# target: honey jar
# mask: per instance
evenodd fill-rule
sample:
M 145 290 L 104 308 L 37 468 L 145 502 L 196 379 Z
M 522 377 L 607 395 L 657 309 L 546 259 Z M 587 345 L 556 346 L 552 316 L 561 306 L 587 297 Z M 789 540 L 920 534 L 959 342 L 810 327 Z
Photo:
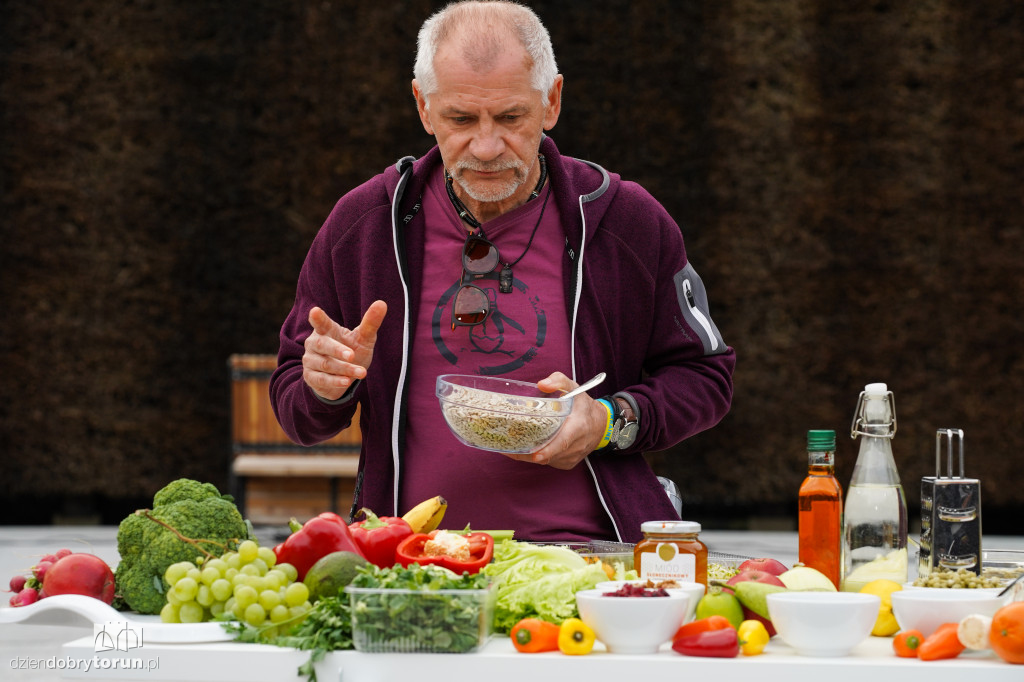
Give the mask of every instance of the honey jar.
M 708 553 L 707 546 L 698 538 L 701 528 L 700 523 L 689 521 L 648 521 L 641 524 L 641 528 L 644 538 L 634 547 L 634 566 L 639 578 L 659 582 L 669 580 L 680 582 L 697 582 L 707 587 L 707 567 Z

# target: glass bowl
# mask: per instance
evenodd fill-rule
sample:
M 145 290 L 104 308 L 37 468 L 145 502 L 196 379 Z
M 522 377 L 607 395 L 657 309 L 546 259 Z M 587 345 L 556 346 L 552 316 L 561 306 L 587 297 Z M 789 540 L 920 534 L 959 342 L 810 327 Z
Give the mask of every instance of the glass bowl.
M 543 393 L 532 383 L 494 377 L 447 374 L 437 377 L 435 392 L 447 425 L 459 441 L 474 448 L 501 453 L 522 454 L 532 453 L 546 445 L 557 433 L 572 410 L 573 398 L 562 398 L 555 394 Z

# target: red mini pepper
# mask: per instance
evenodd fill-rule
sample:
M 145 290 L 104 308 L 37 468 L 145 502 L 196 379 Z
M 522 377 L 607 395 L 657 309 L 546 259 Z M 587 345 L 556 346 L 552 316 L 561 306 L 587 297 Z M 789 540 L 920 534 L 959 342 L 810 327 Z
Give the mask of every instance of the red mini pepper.
M 413 534 L 403 540 L 396 549 L 396 561 L 405 568 L 414 563 L 439 565 L 459 574 L 466 572 L 477 573 L 490 562 L 493 556 L 494 542 L 493 537 L 485 533 L 474 532 L 463 535 L 450 534 L 467 539 L 469 543 L 469 559 L 462 559 L 445 554 L 431 555 L 425 554 L 425 546 L 428 540 L 434 539 L 441 531 L 434 530 L 429 534 Z
M 300 582 L 314 563 L 327 554 L 339 551 L 348 551 L 363 556 L 362 552 L 354 540 L 345 520 L 335 513 L 325 512 L 301 525 L 294 518 L 289 525 L 294 532 L 285 541 L 273 548 L 278 563 L 289 563 L 297 569 L 297 578 Z
M 730 658 L 738 656 L 740 649 L 739 638 L 736 630 L 730 627 L 716 630 L 709 630 L 693 635 L 681 637 L 673 641 L 672 649 L 678 653 L 689 656 Z
M 365 520 L 355 522 L 349 525 L 349 529 L 355 542 L 366 559 L 381 568 L 389 568 L 396 563 L 396 550 L 401 541 L 412 534 L 412 529 L 406 521 L 399 517 L 379 517 L 370 510 L 363 507 L 360 512 L 365 516 Z
M 681 626 L 673 636 L 673 641 L 683 638 L 699 634 L 703 632 L 724 629 L 733 627 L 729 620 L 723 616 L 716 614 L 705 618 L 692 621 Z

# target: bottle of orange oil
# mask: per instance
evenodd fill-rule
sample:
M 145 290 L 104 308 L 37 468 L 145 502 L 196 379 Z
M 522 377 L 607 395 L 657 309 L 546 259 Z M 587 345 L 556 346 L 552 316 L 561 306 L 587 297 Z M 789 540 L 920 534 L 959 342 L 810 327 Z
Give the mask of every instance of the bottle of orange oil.
M 835 430 L 809 430 L 807 436 L 808 473 L 799 490 L 798 505 L 799 562 L 818 570 L 831 580 L 838 590 L 841 586 L 842 554 L 842 489 L 834 474 L 835 456 Z

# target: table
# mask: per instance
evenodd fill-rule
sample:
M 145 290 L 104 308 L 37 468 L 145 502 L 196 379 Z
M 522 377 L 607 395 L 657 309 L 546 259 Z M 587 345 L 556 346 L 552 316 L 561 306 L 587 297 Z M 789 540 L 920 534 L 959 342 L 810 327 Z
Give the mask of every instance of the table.
M 926 675 L 929 682 L 961 682 L 965 677 L 995 682 L 1024 680 L 1024 668 L 1003 663 L 990 654 L 966 653 L 958 659 L 925 663 L 891 656 L 891 639 L 871 637 L 842 659 L 815 659 L 798 656 L 776 636 L 761 656 L 735 659 L 707 659 L 678 656 L 666 646 L 654 655 L 632 656 L 607 654 L 599 645 L 590 656 L 570 657 L 558 653 L 526 655 L 516 653 L 507 638 L 494 638 L 475 654 L 368 654 L 357 652 L 331 652 L 317 667 L 319 682 L 353 682 L 416 679 L 472 679 L 485 675 L 489 682 L 564 682 L 569 679 L 618 678 L 676 679 L 678 675 L 793 682 L 849 682 L 907 680 Z M 59 625 L 0 624 L 0 677 L 5 681 L 75 679 L 107 682 L 112 680 L 254 682 L 298 681 L 297 668 L 308 659 L 308 652 L 232 642 L 181 645 L 149 643 L 129 656 L 124 652 L 95 653 L 92 629 L 87 622 Z M 4 580 L 27 569 L 42 555 L 63 547 L 78 551 L 91 551 L 112 564 L 117 564 L 116 527 L 0 527 L 0 575 Z M 706 531 L 700 535 L 712 551 L 750 556 L 771 556 L 790 566 L 797 558 L 797 538 L 794 532 Z M 1024 550 L 1024 537 L 985 536 L 985 547 Z M 124 660 L 143 665 L 142 669 L 116 669 Z M 93 669 L 85 670 L 83 661 L 89 661 Z

